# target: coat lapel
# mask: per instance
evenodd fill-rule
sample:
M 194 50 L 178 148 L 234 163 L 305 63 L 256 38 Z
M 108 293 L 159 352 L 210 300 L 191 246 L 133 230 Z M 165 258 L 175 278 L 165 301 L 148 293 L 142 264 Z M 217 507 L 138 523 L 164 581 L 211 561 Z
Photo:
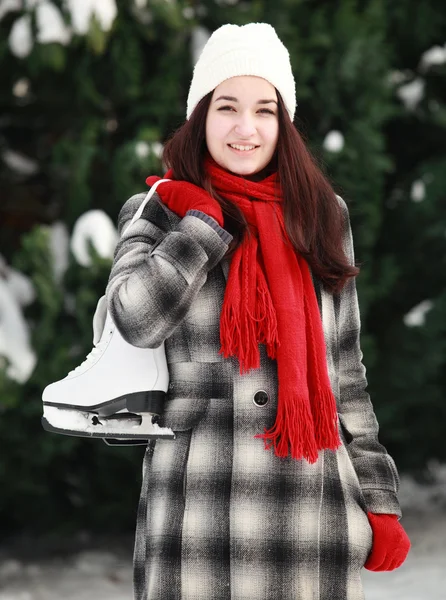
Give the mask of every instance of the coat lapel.
M 224 258 L 220 261 L 220 264 L 225 278 L 225 282 L 227 282 L 228 278 L 229 269 L 230 265 L 230 261 L 228 259 Z

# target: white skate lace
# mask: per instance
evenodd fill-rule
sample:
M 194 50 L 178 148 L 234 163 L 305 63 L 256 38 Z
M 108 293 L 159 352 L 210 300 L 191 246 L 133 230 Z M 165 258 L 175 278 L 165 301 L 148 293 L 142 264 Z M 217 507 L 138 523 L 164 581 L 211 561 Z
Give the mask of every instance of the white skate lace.
M 86 369 L 89 364 L 93 363 L 100 354 L 102 354 L 109 341 L 112 330 L 110 330 L 98 343 L 91 351 L 87 356 L 83 362 L 74 369 L 70 371 L 67 375 L 67 377 L 73 374 Z

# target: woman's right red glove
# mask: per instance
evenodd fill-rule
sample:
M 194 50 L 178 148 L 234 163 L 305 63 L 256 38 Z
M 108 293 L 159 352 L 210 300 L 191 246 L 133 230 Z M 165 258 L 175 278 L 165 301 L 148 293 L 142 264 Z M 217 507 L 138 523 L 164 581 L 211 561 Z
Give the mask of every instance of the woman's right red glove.
M 367 514 L 373 533 L 373 543 L 372 550 L 364 566 L 367 570 L 374 571 L 391 571 L 401 566 L 405 560 L 411 546 L 410 541 L 405 531 L 399 522 L 397 515 L 391 514 L 376 514 L 368 512 Z
M 156 191 L 165 205 L 179 216 L 184 217 L 188 211 L 193 209 L 201 211 L 216 220 L 219 225 L 223 228 L 224 220 L 222 210 L 220 204 L 203 189 L 189 182 L 172 180 L 159 184 Z M 146 183 L 151 186 L 162 178 L 157 176 L 151 176 L 146 179 Z

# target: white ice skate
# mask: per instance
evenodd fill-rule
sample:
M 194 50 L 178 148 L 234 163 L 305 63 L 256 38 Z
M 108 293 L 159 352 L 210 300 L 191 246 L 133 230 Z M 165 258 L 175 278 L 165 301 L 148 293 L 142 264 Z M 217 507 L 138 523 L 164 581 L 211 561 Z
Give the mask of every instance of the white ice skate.
M 70 372 L 64 379 L 50 384 L 44 389 L 42 426 L 48 431 L 75 436 L 102 438 L 111 445 L 121 445 L 145 443 L 152 438 L 175 439 L 172 429 L 160 427 L 156 421 L 161 412 L 169 381 L 168 367 L 163 344 L 156 349 L 140 348 L 128 344 L 122 337 L 113 322 L 107 308 L 106 299 L 103 295 L 98 303 L 93 321 L 94 347 L 83 363 Z M 139 218 L 145 205 L 155 190 L 156 184 L 152 188 L 132 220 L 130 226 Z
M 156 421 L 161 412 L 169 381 L 168 369 L 163 344 L 155 349 L 138 348 L 127 343 L 116 328 L 106 307 L 106 299 L 104 295 L 99 301 L 94 320 L 94 347 L 84 362 L 73 370 L 63 379 L 47 386 L 43 393 L 43 410 L 42 425 L 48 431 L 69 435 L 105 438 L 114 438 L 108 443 L 131 443 L 137 440 L 147 440 L 157 438 L 175 438 L 171 429 L 159 427 Z M 99 340 L 97 334 L 102 320 L 102 330 Z

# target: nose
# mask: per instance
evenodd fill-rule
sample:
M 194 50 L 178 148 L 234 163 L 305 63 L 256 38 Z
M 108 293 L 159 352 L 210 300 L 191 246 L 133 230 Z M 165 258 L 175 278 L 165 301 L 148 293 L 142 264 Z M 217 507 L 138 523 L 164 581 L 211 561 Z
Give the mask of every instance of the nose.
M 240 113 L 238 116 L 234 131 L 240 138 L 248 138 L 255 134 L 256 130 L 253 117 L 249 114 L 245 113 Z

